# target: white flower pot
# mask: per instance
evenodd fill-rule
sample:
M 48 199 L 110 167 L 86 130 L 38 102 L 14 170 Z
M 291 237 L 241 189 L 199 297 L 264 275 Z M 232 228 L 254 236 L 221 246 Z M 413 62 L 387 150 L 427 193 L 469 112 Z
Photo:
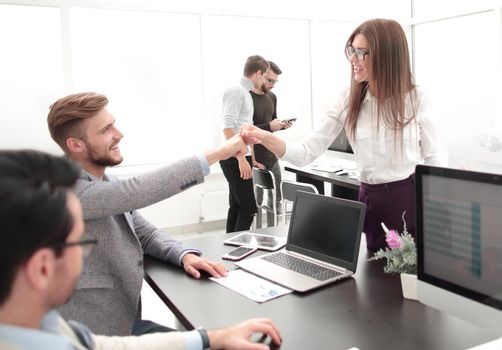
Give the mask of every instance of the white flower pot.
M 414 300 L 418 300 L 417 295 L 417 275 L 413 274 L 401 273 L 401 280 L 403 297 L 407 299 Z

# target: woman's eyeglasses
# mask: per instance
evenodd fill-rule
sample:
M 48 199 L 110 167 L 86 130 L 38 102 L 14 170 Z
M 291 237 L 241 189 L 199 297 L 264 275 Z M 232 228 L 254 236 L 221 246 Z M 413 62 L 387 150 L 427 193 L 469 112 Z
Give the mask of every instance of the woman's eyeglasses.
M 345 49 L 345 52 L 347 59 L 351 60 L 352 55 L 355 55 L 358 61 L 360 61 L 364 60 L 365 56 L 368 55 L 368 51 L 363 49 L 355 48 L 351 45 L 347 45 Z
M 97 244 L 98 240 L 96 239 L 92 239 L 88 240 L 81 240 L 76 242 L 72 242 L 56 243 L 49 246 L 55 249 L 63 249 L 74 246 L 78 246 L 78 245 L 82 246 L 83 251 L 83 255 L 86 257 L 90 254 L 94 246 Z

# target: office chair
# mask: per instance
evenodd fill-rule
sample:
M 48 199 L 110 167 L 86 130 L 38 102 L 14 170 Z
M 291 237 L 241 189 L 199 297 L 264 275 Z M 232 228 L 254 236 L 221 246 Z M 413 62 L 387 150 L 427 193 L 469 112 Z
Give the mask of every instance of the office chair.
M 287 225 L 287 217 L 291 215 L 292 211 L 293 210 L 287 211 L 287 203 L 294 203 L 296 196 L 296 191 L 303 191 L 318 194 L 318 190 L 314 185 L 307 183 L 298 182 L 283 180 L 281 184 L 282 194 L 283 199 L 282 200 L 282 211 L 283 223 Z
M 276 201 L 277 197 L 275 182 L 275 178 L 272 172 L 268 170 L 264 170 L 257 168 L 253 167 L 253 177 L 254 191 L 256 203 L 258 211 L 256 217 L 256 227 L 261 229 L 262 219 L 262 209 L 269 213 L 273 214 L 273 226 L 276 226 L 278 223 L 278 219 L 277 206 Z M 263 192 L 261 203 L 258 200 L 257 189 L 261 189 Z M 272 202 L 271 207 L 268 202 L 265 198 L 265 192 L 267 195 L 272 197 Z

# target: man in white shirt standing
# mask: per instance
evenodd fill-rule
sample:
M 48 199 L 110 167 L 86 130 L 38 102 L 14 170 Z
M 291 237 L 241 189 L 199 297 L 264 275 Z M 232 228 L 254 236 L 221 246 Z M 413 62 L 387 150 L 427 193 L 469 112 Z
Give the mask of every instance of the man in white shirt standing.
M 229 208 L 227 216 L 226 231 L 228 233 L 245 230 L 250 228 L 257 209 L 253 190 L 252 173 L 252 162 L 250 152 L 247 156 L 233 157 L 226 160 L 220 161 L 220 165 L 227 180 L 229 185 Z M 265 75 L 269 68 L 269 63 L 263 57 L 256 55 L 248 57 L 244 69 L 244 73 L 239 85 L 229 89 L 224 93 L 223 100 L 223 132 L 226 139 L 228 139 L 239 133 L 241 126 L 247 123 L 252 123 L 254 110 L 253 105 L 253 101 L 249 91 L 253 88 L 260 88 L 265 82 Z

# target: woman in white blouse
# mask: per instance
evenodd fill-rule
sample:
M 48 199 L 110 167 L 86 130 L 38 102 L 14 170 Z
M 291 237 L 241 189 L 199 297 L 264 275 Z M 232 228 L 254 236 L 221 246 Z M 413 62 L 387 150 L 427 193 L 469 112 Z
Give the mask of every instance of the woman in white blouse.
M 401 26 L 394 20 L 374 19 L 365 22 L 355 29 L 348 39 L 345 52 L 351 66 L 352 73 L 351 86 L 341 97 L 334 109 L 330 111 L 320 127 L 309 134 L 300 142 L 286 142 L 273 134 L 249 125 L 242 126 L 241 133 L 248 143 L 261 143 L 284 160 L 300 166 L 310 163 L 323 153 L 338 135 L 341 130 L 345 129 L 354 152 L 361 181 L 359 200 L 367 205 L 367 209 L 364 227 L 368 250 L 373 251 L 386 247 L 385 234 L 379 223 L 384 222 L 390 228 L 403 231 L 402 213 L 406 211 L 407 230 L 415 236 L 415 210 L 414 173 L 416 164 L 423 162 L 434 165 L 440 165 L 440 149 L 437 129 L 428 108 L 427 98 L 414 84 L 411 73 L 409 53 L 405 34 Z

